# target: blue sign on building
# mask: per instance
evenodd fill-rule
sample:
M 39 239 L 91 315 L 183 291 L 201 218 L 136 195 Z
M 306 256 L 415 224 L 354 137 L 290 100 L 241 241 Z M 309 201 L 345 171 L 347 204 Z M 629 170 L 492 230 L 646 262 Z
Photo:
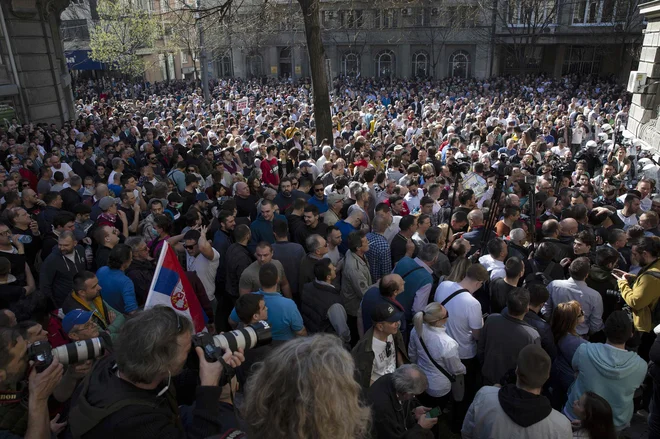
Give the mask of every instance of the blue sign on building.
M 87 50 L 75 50 L 71 51 L 66 51 L 65 54 L 67 65 L 70 70 L 104 70 L 104 66 L 102 63 L 95 61 L 90 58 L 91 51 Z

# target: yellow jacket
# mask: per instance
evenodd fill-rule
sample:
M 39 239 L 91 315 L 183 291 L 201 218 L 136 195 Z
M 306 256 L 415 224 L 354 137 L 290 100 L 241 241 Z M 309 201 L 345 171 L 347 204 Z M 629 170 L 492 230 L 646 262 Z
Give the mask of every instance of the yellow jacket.
M 633 312 L 633 320 L 635 328 L 639 331 L 644 332 L 649 332 L 653 330 L 652 316 L 660 298 L 660 279 L 652 275 L 643 275 L 648 271 L 652 271 L 660 273 L 660 259 L 658 259 L 636 277 L 632 287 L 630 287 L 627 280 L 623 279 L 618 281 L 618 285 L 625 303 L 629 305 Z

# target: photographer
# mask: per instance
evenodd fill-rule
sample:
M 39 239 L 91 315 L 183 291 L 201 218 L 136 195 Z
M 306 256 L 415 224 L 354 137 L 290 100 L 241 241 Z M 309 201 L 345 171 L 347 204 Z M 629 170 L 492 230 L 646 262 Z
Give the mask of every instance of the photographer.
M 198 347 L 194 349 L 199 359 L 199 377 L 201 384 L 196 387 L 195 403 L 190 414 L 192 421 L 188 430 L 184 430 L 171 378 L 183 372 L 192 344 L 193 327 L 189 320 L 167 307 L 156 307 L 137 314 L 122 327 L 116 343 L 114 356 L 109 356 L 97 363 L 91 373 L 83 382 L 78 396 L 72 404 L 69 423 L 73 436 L 77 438 L 157 437 L 164 438 L 202 438 L 221 433 L 223 429 L 219 421 L 220 405 L 218 401 L 222 391 L 218 384 L 223 371 L 223 362 L 207 363 L 202 349 Z M 232 367 L 238 367 L 244 359 L 243 352 L 225 352 L 223 360 Z M 181 384 L 179 390 L 186 388 Z
M 63 377 L 63 366 L 55 359 L 51 365 L 39 374 L 34 367 L 29 372 L 29 385 L 23 381 L 28 369 L 27 342 L 15 328 L 0 328 L 0 395 L 2 395 L 2 404 L 0 404 L 0 437 L 10 439 L 17 439 L 22 437 L 26 439 L 47 439 L 51 437 L 51 426 L 48 410 L 48 400 Z

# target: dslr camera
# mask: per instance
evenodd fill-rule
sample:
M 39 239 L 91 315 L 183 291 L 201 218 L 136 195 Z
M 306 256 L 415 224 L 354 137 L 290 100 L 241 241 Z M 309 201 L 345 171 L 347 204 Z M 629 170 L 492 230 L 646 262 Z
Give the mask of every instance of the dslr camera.
M 219 383 L 222 386 L 230 382 L 235 373 L 234 369 L 225 363 L 222 357 L 227 350 L 234 352 L 240 349 L 246 350 L 269 344 L 272 340 L 272 330 L 270 324 L 266 321 L 260 321 L 243 328 L 217 335 L 213 335 L 206 333 L 200 333 L 193 336 L 192 342 L 193 346 L 202 348 L 205 358 L 207 362 L 221 362 L 223 370 Z M 199 368 L 197 356 L 191 351 L 189 358 L 189 367 L 195 369 Z
M 207 333 L 202 333 L 196 334 L 193 338 L 193 346 L 202 348 L 204 352 L 205 358 L 208 362 L 220 361 L 224 352 L 228 350 L 234 352 L 241 348 L 245 350 L 251 349 L 271 343 L 272 339 L 272 330 L 270 324 L 266 321 L 261 321 L 248 325 L 243 328 L 217 335 L 211 335 Z
M 38 341 L 29 346 L 27 351 L 28 359 L 35 362 L 37 371 L 41 372 L 51 365 L 52 361 L 56 356 L 62 365 L 74 364 L 99 357 L 103 355 L 107 347 L 105 341 L 100 337 L 79 341 L 60 346 L 53 349 L 48 341 Z

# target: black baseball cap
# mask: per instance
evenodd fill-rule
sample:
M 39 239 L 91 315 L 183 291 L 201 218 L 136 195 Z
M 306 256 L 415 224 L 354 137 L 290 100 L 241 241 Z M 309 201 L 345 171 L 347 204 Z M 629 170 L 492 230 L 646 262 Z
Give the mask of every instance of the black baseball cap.
M 404 314 L 403 312 L 399 310 L 393 305 L 389 303 L 384 302 L 377 304 L 371 313 L 371 318 L 373 323 L 384 322 L 394 322 L 399 321 L 403 318 Z

